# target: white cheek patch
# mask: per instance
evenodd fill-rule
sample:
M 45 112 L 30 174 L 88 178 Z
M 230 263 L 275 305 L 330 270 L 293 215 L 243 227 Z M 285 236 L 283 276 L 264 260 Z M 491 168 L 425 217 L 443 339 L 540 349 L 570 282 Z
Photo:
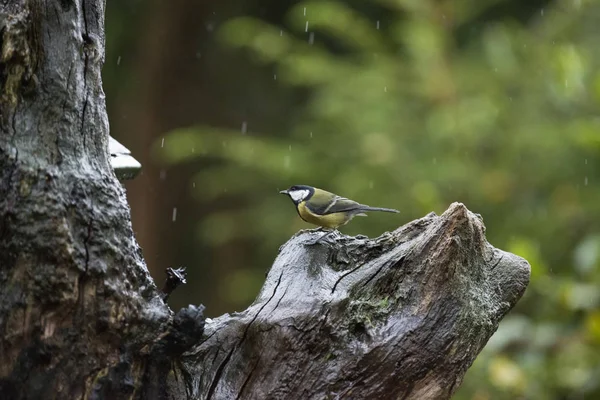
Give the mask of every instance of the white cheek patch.
M 309 192 L 308 190 L 296 190 L 298 191 L 293 191 L 289 192 L 290 197 L 296 202 L 299 202 L 306 198 L 308 196 Z

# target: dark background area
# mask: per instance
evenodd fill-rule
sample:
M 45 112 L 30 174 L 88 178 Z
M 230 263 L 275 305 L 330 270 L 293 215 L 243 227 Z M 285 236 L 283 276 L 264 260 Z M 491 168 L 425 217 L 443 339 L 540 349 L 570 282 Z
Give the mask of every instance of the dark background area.
M 401 209 L 401 215 L 372 215 L 343 228 L 343 233 L 376 236 L 430 212 L 442 213 L 452 201 L 460 201 L 483 216 L 491 244 L 524 257 L 532 264 L 532 281 L 522 301 L 508 316 L 467 375 L 456 399 L 579 399 L 600 397 L 600 114 L 600 48 L 598 44 L 599 1 L 415 1 L 385 0 L 328 2 L 255 1 L 184 2 L 124 0 L 107 2 L 107 52 L 103 76 L 112 135 L 128 147 L 143 166 L 142 174 L 126 185 L 135 231 L 154 279 L 162 284 L 165 267 L 187 266 L 190 283 L 176 292 L 170 302 L 174 310 L 189 303 L 206 305 L 208 317 L 245 309 L 253 300 L 280 246 L 297 230 L 310 227 L 299 219 L 290 201 L 277 192 L 293 184 L 313 184 L 367 204 Z

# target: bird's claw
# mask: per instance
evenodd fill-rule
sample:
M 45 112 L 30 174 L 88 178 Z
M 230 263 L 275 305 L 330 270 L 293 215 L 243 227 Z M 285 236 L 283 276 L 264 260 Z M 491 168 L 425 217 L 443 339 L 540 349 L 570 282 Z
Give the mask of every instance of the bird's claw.
M 322 242 L 332 234 L 338 231 L 334 230 L 331 230 L 333 231 L 326 231 L 326 233 L 325 233 L 307 244 L 308 246 L 312 246 Z M 322 231 L 323 229 L 321 228 L 317 228 Z

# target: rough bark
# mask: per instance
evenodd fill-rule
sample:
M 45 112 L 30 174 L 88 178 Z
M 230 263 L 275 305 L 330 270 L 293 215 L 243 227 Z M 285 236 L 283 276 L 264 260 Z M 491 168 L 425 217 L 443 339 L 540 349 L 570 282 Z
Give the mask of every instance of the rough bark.
M 485 239 L 485 229 L 480 217 L 470 212 L 461 203 L 454 203 L 442 216 L 431 214 L 374 240 L 342 237 L 324 246 L 306 246 L 314 237 L 312 233 L 301 233 L 283 246 L 256 301 L 244 312 L 220 317 L 205 324 L 205 341 L 185 356 L 185 363 L 194 379 L 190 388 L 203 399 L 329 399 L 342 398 L 365 399 L 448 399 L 458 387 L 467 369 L 495 331 L 501 318 L 515 305 L 528 284 L 530 268 L 524 259 L 494 248 Z
M 166 333 L 170 323 L 170 314 L 148 274 L 133 235 L 124 192 L 110 168 L 108 150 L 108 124 L 100 75 L 104 51 L 104 2 L 91 0 L 78 1 L 68 0 L 54 1 L 14 0 L 0 4 L 0 399 L 28 399 L 121 398 L 143 391 L 141 381 L 156 368 L 149 352 L 161 346 L 159 338 Z
M 171 399 L 392 398 L 429 399 L 447 398 L 456 390 L 464 374 L 504 316 L 522 295 L 529 279 L 529 265 L 522 259 L 494 248 L 486 242 L 481 218 L 455 203 L 441 216 L 429 215 L 376 239 L 337 237 L 329 243 L 307 247 L 314 233 L 301 232 L 283 246 L 256 301 L 245 312 L 223 316 L 204 324 L 201 307 L 191 306 L 172 315 L 148 274 L 132 232 L 129 211 L 123 191 L 110 168 L 108 150 L 108 126 L 100 75 L 104 52 L 103 27 L 104 2 L 96 0 L 17 0 L 0 4 L 0 399 L 122 399 Z

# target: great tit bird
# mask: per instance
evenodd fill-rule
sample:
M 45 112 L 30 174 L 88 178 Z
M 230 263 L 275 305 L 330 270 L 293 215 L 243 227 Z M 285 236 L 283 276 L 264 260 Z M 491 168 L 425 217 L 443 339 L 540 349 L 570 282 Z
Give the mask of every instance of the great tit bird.
M 292 200 L 296 206 L 299 216 L 305 221 L 325 229 L 330 230 L 313 242 L 317 243 L 336 230 L 347 223 L 356 216 L 366 216 L 365 212 L 376 211 L 396 213 L 400 211 L 393 209 L 367 206 L 318 188 L 304 185 L 295 185 L 279 193 L 288 195 Z

